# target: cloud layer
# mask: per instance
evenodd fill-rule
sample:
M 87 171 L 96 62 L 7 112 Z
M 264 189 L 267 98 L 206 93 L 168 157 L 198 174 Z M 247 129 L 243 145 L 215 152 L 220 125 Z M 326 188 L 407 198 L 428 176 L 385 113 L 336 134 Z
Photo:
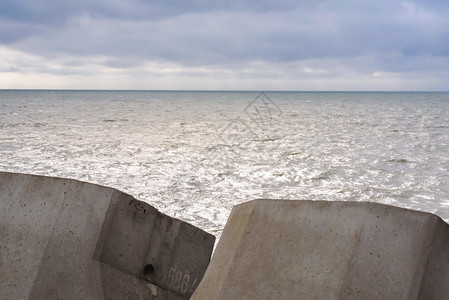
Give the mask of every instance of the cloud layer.
M 401 2 L 381 1 L 227 1 L 106 1 L 102 0 L 58 1 L 2 0 L 0 7 L 0 88 L 114 88 L 120 78 L 119 88 L 146 89 L 253 89 L 298 90 L 310 89 L 331 90 L 448 90 L 449 78 L 449 5 L 442 1 L 407 1 Z

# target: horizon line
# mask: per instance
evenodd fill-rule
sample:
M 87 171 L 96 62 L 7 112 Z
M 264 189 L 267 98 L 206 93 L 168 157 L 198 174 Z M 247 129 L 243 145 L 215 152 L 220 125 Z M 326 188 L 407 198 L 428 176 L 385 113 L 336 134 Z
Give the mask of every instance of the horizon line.
M 0 91 L 79 91 L 94 92 L 99 91 L 108 92 L 275 92 L 302 92 L 309 93 L 307 92 L 340 93 L 372 93 L 376 92 L 381 93 L 448 93 L 449 90 L 445 91 L 441 90 L 259 90 L 253 89 L 243 90 L 233 90 L 225 89 L 227 90 L 207 89 L 62 89 L 54 88 L 56 89 L 40 88 L 0 88 Z

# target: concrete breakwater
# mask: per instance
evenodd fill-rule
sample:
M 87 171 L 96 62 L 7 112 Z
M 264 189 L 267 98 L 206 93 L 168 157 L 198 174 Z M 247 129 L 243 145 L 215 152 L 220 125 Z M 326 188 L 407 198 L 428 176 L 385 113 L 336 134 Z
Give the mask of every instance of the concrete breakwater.
M 163 214 L 151 206 L 115 189 L 68 179 L 0 172 L 0 299 L 188 299 L 199 284 L 208 265 L 214 244 L 215 237 L 189 224 Z
M 194 300 L 219 299 L 404 299 L 449 299 L 449 225 L 435 215 L 374 203 L 348 202 L 261 200 L 256 200 L 234 206 L 211 262 L 202 281 L 192 296 Z
M 115 189 L 68 179 L 0 172 L 0 299 L 190 299 L 340 299 L 449 299 L 449 226 L 435 215 L 376 203 L 272 200 L 256 200 L 234 206 L 212 260 L 209 264 L 215 237 L 191 225 L 163 214 L 151 206 Z

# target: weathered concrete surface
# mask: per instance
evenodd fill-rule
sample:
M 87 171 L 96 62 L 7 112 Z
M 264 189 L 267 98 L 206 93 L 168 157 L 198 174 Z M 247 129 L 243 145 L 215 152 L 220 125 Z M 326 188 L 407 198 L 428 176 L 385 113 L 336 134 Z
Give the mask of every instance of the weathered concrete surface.
M 215 237 L 182 221 L 166 216 L 147 204 L 117 190 L 74 180 L 0 172 L 0 299 L 184 299 L 189 298 L 201 279 L 209 262 L 214 243 Z
M 308 201 L 258 200 L 234 206 L 207 272 L 191 299 L 383 299 L 449 299 L 449 226 L 435 215 L 372 203 Z

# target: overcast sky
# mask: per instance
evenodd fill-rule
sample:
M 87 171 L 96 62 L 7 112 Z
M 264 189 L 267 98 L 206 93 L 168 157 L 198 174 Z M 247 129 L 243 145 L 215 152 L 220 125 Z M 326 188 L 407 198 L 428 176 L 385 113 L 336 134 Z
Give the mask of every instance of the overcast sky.
M 252 0 L 231 1 L 209 0 L 194 1 L 146 0 L 0 0 L 0 88 L 97 89 L 180 89 L 213 90 L 449 90 L 449 0 L 389 1 L 383 0 L 284 1 Z

